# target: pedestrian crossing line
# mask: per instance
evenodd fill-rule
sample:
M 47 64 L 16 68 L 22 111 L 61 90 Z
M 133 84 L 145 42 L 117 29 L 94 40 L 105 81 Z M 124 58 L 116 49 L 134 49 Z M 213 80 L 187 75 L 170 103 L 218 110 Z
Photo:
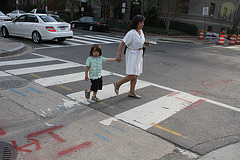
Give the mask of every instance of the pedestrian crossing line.
M 42 62 L 53 61 L 57 59 L 55 58 L 49 57 L 45 57 L 43 58 L 38 58 L 30 59 L 18 60 L 6 61 L 0 62 L 0 66 L 15 65 L 24 64 L 33 63 Z
M 100 37 L 88 35 L 84 35 L 82 36 L 87 37 L 94 38 L 101 39 L 113 42 L 121 42 L 121 39 L 114 39 L 110 38 Z
M 2 71 L 0 71 L 0 77 L 11 76 L 13 75 Z
M 91 39 L 83 37 L 75 36 L 73 37 L 77 39 L 79 38 L 80 39 L 84 39 L 92 41 L 99 43 L 111 43 L 113 42 L 107 41 L 106 41 L 95 39 Z
M 102 100 L 110 98 L 116 96 L 116 94 L 113 89 L 113 84 L 108 84 L 110 85 L 105 85 L 103 86 L 103 90 L 98 91 L 98 98 L 100 98 Z M 66 95 L 68 97 L 72 99 L 82 103 L 85 104 L 90 104 L 89 99 L 88 101 L 85 97 L 85 91 L 79 91 L 81 92 L 77 92 Z M 151 85 L 151 83 L 144 81 L 138 80 L 138 82 L 136 86 L 136 90 L 139 89 L 144 88 Z M 120 89 L 120 94 L 123 94 L 129 92 L 130 84 L 128 83 L 126 83 L 122 85 Z
M 103 35 L 94 35 L 94 37 L 99 37 L 109 39 L 120 40 L 121 42 L 122 38 L 123 37 L 111 37 Z M 85 36 L 84 34 L 83 36 Z
M 182 93 L 178 94 L 178 98 L 182 98 L 178 99 L 174 97 L 170 97 L 167 95 L 139 106 L 114 116 L 116 119 L 124 121 L 145 130 L 153 126 L 153 123 L 157 124 L 185 108 L 191 104 L 201 99 L 199 98 L 186 93 L 180 92 Z M 183 100 L 182 99 L 188 100 L 188 102 L 187 102 Z M 110 119 L 108 120 L 103 120 L 106 121 L 112 120 Z
M 56 85 L 58 85 L 68 83 L 79 81 L 85 80 L 85 72 L 80 72 L 78 73 L 67 74 L 63 75 L 50 77 L 42 78 L 34 80 L 34 82 L 39 84 L 45 87 Z M 102 76 L 106 76 L 111 75 L 111 72 L 110 72 L 103 70 L 102 71 Z
M 7 70 L 5 70 L 5 72 L 15 75 L 20 75 L 34 73 L 39 72 L 43 72 L 47 71 L 63 69 L 76 67 L 80 67 L 85 66 L 77 63 L 71 62 L 73 63 L 66 63 L 60 64 L 48 65 L 33 67 L 23 68 Z
M 80 42 L 86 44 L 96 44 L 94 42 L 82 40 L 78 39 L 69 39 L 69 41 Z M 75 36 L 73 37 L 75 38 Z M 82 45 L 83 45 L 83 44 L 82 43 Z

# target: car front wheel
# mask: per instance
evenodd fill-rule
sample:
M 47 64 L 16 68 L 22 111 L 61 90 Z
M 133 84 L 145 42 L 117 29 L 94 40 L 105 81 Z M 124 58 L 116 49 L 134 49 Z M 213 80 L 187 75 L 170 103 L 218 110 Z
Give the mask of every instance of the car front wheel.
M 7 38 L 8 36 L 9 38 L 9 33 L 6 27 L 2 27 L 2 33 L 3 37 Z
M 33 42 L 34 40 L 34 43 L 40 43 L 42 41 L 41 36 L 39 32 L 35 31 L 34 33 L 33 31 L 32 38 Z

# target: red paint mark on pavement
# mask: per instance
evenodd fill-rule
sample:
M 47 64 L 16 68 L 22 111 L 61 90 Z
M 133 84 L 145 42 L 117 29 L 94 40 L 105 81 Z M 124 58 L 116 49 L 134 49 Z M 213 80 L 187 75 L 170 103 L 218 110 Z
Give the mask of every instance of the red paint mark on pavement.
M 182 98 L 176 97 L 175 98 L 189 103 L 193 103 L 192 102 Z
M 2 136 L 6 135 L 6 132 L 4 131 L 2 131 L 4 130 L 0 128 L 0 135 Z
M 221 90 L 219 91 L 224 91 L 228 89 L 228 87 L 226 87 Z
M 60 136 L 53 133 L 54 132 L 50 132 L 47 134 L 49 134 L 53 137 L 59 141 L 63 143 L 66 141 L 60 137 Z
M 205 100 L 206 99 L 201 99 L 192 104 L 188 107 L 186 108 L 189 109 L 190 109 L 204 102 Z
M 61 151 L 57 154 L 60 155 L 64 155 L 77 150 L 80 149 L 86 148 L 91 146 L 93 144 L 90 142 L 87 142 L 83 143 L 79 145 L 66 150 Z
M 203 92 L 194 90 L 189 90 L 197 93 L 191 94 L 194 95 L 200 94 L 205 95 Z
M 27 139 L 30 140 L 35 141 L 29 144 L 24 145 L 19 148 L 18 148 L 15 140 L 12 141 L 13 145 L 14 148 L 18 151 L 20 151 L 29 152 L 29 153 L 33 151 L 29 150 L 25 150 L 22 148 L 25 148 L 31 145 L 37 144 L 36 145 L 36 150 L 40 150 L 41 148 L 38 140 L 32 139 Z
M 175 92 L 173 93 L 168 95 L 167 97 L 171 97 L 175 95 L 180 94 L 180 92 Z
M 203 81 L 199 84 L 202 85 L 206 83 L 208 82 L 205 81 Z
M 42 134 L 55 130 L 60 128 L 64 126 L 62 125 L 60 126 L 58 126 L 50 128 L 40 131 L 30 134 L 27 136 L 28 138 L 33 137 L 35 137 Z

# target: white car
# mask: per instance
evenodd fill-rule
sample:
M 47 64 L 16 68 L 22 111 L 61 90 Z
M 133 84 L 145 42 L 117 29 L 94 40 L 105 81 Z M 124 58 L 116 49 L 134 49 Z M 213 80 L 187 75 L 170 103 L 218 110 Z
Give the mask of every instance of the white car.
M 39 43 L 43 40 L 57 40 L 60 42 L 62 42 L 66 40 L 66 38 L 72 38 L 73 36 L 73 32 L 69 23 L 64 22 L 62 19 L 54 17 L 54 18 L 48 15 L 44 14 L 27 14 L 20 16 L 11 22 L 8 23 L 4 23 L 1 28 L 2 33 L 4 37 L 12 36 L 16 36 L 23 37 L 31 39 L 36 43 Z
M 0 11 L 0 27 L 1 27 L 3 23 L 11 21 L 11 18 L 7 17 L 5 14 Z
M 16 10 L 12 11 L 12 12 L 7 14 L 7 16 L 8 16 L 13 19 L 14 19 L 20 16 L 21 15 L 25 14 L 27 12 L 20 10 Z

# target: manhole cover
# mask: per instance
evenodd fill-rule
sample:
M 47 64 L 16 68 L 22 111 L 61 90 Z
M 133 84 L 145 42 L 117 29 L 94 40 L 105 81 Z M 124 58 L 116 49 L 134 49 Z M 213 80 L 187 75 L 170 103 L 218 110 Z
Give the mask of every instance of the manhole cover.
M 22 87 L 27 85 L 27 82 L 19 80 L 7 80 L 5 81 L 1 81 L 0 84 L 0 88 L 17 88 Z
M 13 146 L 5 142 L 1 142 L 0 140 L 0 160 L 16 160 L 17 157 L 17 153 Z

